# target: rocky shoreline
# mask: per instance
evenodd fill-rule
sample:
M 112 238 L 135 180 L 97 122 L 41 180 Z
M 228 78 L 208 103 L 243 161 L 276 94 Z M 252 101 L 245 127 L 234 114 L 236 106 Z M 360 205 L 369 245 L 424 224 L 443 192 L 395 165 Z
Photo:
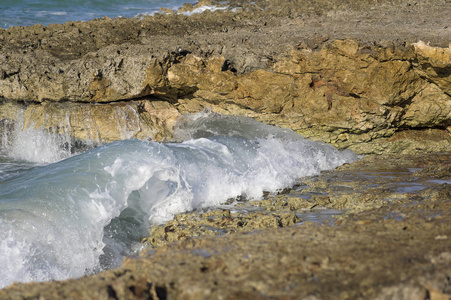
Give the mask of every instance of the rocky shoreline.
M 21 119 L 23 128 L 44 128 L 56 133 L 69 134 L 76 142 L 91 141 L 102 143 L 125 138 L 171 140 L 174 123 L 183 113 L 194 113 L 207 108 L 219 113 L 249 116 L 267 123 L 292 129 L 304 136 L 369 155 L 360 161 L 312 178 L 301 178 L 294 188 L 258 201 L 179 215 L 172 221 L 152 229 L 151 235 L 142 241 L 149 247 L 139 257 L 127 258 L 121 268 L 79 279 L 59 282 L 15 284 L 0 291 L 0 299 L 180 299 L 448 299 L 451 295 L 451 208 L 451 134 L 451 26 L 451 3 L 447 1 L 345 1 L 229 1 L 229 10 L 186 16 L 172 12 L 142 19 L 101 19 L 92 21 L 0 30 L 0 111 L 2 132 Z
M 167 14 L 139 19 L 101 19 L 88 22 L 72 22 L 44 27 L 39 25 L 0 30 L 0 100 L 0 117 L 13 123 L 23 119 L 23 128 L 44 128 L 56 133 L 67 134 L 77 141 L 92 141 L 103 143 L 126 138 L 165 140 L 171 138 L 173 125 L 181 114 L 198 112 L 206 108 L 225 114 L 244 115 L 278 126 L 290 128 L 307 137 L 330 143 L 339 148 L 349 148 L 360 154 L 409 153 L 417 151 L 446 151 L 450 146 L 451 90 L 448 16 L 449 4 L 444 1 L 418 2 L 400 1 L 389 6 L 387 0 L 377 5 L 354 2 L 320 1 L 315 5 L 302 1 L 295 3 L 262 1 L 251 4 L 244 2 L 229 2 L 230 6 L 240 10 L 209 12 L 191 16 Z M 109 121 L 113 115 L 116 125 Z
M 265 298 L 286 299 L 448 299 L 450 295 L 451 259 L 451 213 L 451 154 L 433 154 L 368 156 L 360 161 L 314 177 L 300 179 L 295 188 L 277 195 L 268 195 L 265 200 L 249 202 L 230 208 L 217 208 L 209 211 L 182 214 L 165 224 L 153 228 L 150 236 L 144 240 L 148 247 L 138 257 L 127 258 L 120 269 L 111 270 L 89 277 L 58 282 L 15 284 L 0 291 L 0 299 L 56 298 L 75 299 L 261 299 Z M 333 216 L 327 214 L 333 209 Z

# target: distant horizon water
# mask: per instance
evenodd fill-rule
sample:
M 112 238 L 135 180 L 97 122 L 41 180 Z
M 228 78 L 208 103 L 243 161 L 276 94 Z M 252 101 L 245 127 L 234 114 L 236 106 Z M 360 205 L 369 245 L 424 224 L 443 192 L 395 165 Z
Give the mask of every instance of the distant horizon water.
M 41 24 L 45 26 L 55 23 L 59 24 L 71 21 L 86 21 L 107 16 L 111 18 L 120 17 L 132 18 L 141 15 L 145 15 L 152 14 L 159 11 L 161 7 L 172 9 L 178 9 L 185 3 L 194 3 L 197 1 L 181 0 L 91 0 L 87 1 L 63 0 L 49 0 L 45 1 L 33 0 L 3 0 L 0 4 L 0 28 L 7 29 L 13 26 L 29 26 L 37 24 Z

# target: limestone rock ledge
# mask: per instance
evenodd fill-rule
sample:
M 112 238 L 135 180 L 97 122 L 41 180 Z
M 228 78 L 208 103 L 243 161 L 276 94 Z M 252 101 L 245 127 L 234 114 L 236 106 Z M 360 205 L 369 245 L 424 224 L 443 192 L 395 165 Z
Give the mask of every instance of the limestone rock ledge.
M 25 101 L 23 116 L 24 128 L 45 128 L 58 133 L 68 133 L 77 139 L 104 142 L 127 138 L 162 140 L 170 137 L 177 117 L 184 113 L 193 113 L 207 108 L 220 113 L 249 116 L 267 123 L 292 129 L 306 137 L 330 143 L 339 148 L 348 148 L 362 154 L 389 152 L 401 153 L 419 150 L 440 151 L 450 149 L 451 138 L 451 49 L 430 46 L 422 42 L 406 45 L 366 43 L 348 39 L 328 41 L 315 50 L 303 43 L 294 46 L 259 69 L 240 72 L 233 67 L 233 62 L 223 55 L 207 54 L 201 55 L 182 49 L 159 58 L 135 45 L 135 50 L 117 50 L 125 46 L 112 45 L 77 59 L 57 63 L 43 60 L 38 67 L 38 57 L 34 58 L 35 69 L 28 67 L 11 74 L 11 61 L 0 63 L 0 96 L 5 99 L 0 108 L 2 119 L 17 119 L 20 114 L 11 113 L 12 102 Z

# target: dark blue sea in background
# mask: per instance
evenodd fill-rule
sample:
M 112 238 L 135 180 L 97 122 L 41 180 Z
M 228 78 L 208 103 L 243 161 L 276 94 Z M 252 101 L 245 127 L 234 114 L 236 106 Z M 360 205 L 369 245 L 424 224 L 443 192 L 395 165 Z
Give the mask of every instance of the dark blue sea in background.
M 32 0 L 0 0 L 0 28 L 8 28 L 12 26 L 26 26 L 38 24 L 48 25 L 54 23 L 63 23 L 69 21 L 84 21 L 107 16 L 111 18 L 120 17 L 134 17 L 142 15 L 152 14 L 159 11 L 161 7 L 173 9 L 177 9 L 185 3 L 191 3 L 196 1 L 182 0 L 89 0 L 48 0 L 44 1 Z

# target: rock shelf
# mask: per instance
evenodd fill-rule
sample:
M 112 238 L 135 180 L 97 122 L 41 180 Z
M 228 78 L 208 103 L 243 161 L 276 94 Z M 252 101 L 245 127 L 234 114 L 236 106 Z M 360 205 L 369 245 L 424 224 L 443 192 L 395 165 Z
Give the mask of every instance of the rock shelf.
M 91 21 L 0 30 L 0 112 L 2 132 L 20 119 L 24 128 L 44 128 L 56 133 L 69 134 L 76 140 L 104 143 L 123 138 L 163 140 L 171 138 L 174 124 L 180 115 L 208 109 L 221 113 L 248 116 L 267 123 L 292 129 L 305 136 L 368 155 L 360 161 L 311 178 L 301 178 L 294 188 L 255 202 L 240 202 L 236 205 L 179 215 L 173 221 L 154 227 L 143 241 L 147 247 L 139 257 L 126 258 L 121 268 L 82 278 L 58 282 L 15 284 L 0 291 L 0 299 L 310 299 L 449 299 L 451 295 L 451 134 L 451 4 L 449 0 L 423 1 L 259 0 L 251 2 L 232 0 L 224 4 L 211 1 L 199 3 L 224 5 L 229 9 L 188 16 L 170 12 L 140 19 L 100 19 Z
M 24 111 L 24 128 L 45 128 L 53 132 L 71 135 L 74 139 L 87 140 L 103 143 L 123 138 L 122 128 L 127 119 L 134 119 L 126 137 L 159 140 L 170 138 L 175 120 L 182 114 L 197 112 L 207 107 L 220 113 L 249 116 L 274 125 L 290 128 L 307 137 L 330 143 L 339 148 L 348 148 L 362 154 L 381 153 L 411 153 L 417 151 L 446 151 L 450 147 L 451 89 L 451 61 L 449 17 L 450 4 L 445 1 L 379 1 L 375 3 L 368 1 L 299 1 L 291 1 L 228 2 L 229 9 L 187 16 L 173 13 L 138 19 L 100 19 L 88 22 L 72 22 L 47 26 L 18 27 L 0 31 L 0 98 L 4 99 L 0 108 L 1 118 L 15 121 L 21 117 L 11 113 L 11 102 L 20 103 Z M 107 122 L 112 113 L 117 115 L 118 125 Z

